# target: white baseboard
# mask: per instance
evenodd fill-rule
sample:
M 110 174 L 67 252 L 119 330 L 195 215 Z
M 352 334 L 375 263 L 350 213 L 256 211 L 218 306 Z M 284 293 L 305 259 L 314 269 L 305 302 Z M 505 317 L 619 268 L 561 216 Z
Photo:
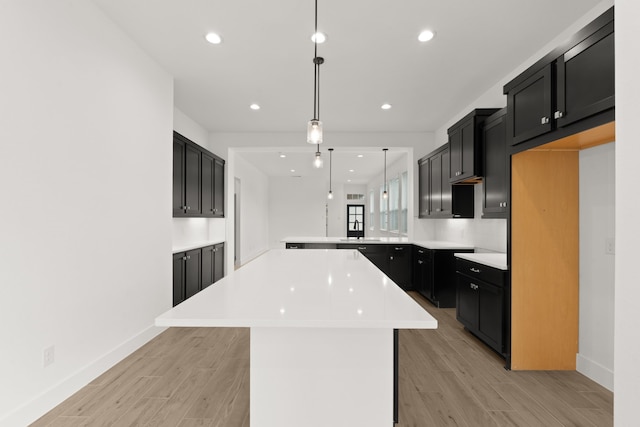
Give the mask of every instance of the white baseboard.
M 614 372 L 610 369 L 580 354 L 576 354 L 576 370 L 587 377 L 611 391 L 614 389 Z
M 40 394 L 0 419 L 0 427 L 27 426 L 45 414 L 103 373 L 115 365 L 166 329 L 155 326 L 151 326 L 120 345 L 106 354 Z

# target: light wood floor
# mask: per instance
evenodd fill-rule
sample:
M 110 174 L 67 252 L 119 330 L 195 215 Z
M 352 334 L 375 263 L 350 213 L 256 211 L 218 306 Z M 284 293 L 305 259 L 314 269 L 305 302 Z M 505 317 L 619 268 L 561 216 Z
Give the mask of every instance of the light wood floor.
M 449 426 L 473 427 L 498 426 L 558 427 L 565 426 L 605 427 L 613 425 L 613 394 L 579 373 L 558 371 L 515 372 L 503 370 L 504 361 L 464 330 L 456 320 L 454 309 L 436 309 L 419 296 L 411 295 L 439 320 L 438 330 L 400 330 L 400 410 L 398 427 Z M 217 328 L 171 328 L 138 350 L 37 421 L 32 426 L 94 426 L 249 427 L 249 331 L 245 329 Z

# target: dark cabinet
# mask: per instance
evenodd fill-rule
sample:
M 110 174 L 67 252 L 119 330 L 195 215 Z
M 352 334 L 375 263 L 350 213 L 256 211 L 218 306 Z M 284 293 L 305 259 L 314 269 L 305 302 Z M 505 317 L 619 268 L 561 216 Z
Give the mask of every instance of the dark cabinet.
M 504 353 L 507 320 L 506 316 L 508 312 L 506 308 L 507 300 L 505 296 L 506 282 L 506 272 L 495 268 L 465 260 L 457 259 L 456 263 L 457 273 L 457 292 L 456 317 L 466 328 L 500 354 Z
M 438 249 L 430 249 L 418 247 L 416 252 L 414 268 L 418 267 L 418 272 L 415 278 L 414 286 L 419 293 L 439 308 L 450 308 L 456 306 L 456 280 L 455 259 L 453 254 L 456 252 L 473 252 L 473 250 L 461 249 L 452 250 Z
M 547 55 L 504 87 L 504 92 L 507 96 L 507 138 L 511 146 L 535 139 L 541 144 L 582 131 L 584 126 L 569 126 L 607 111 L 612 112 L 615 104 L 614 17 L 612 8 L 583 29 L 570 40 Z M 607 117 L 604 122 L 611 121 Z
M 413 290 L 412 277 L 412 245 L 388 245 L 389 267 L 389 277 L 399 286 L 406 291 Z
M 506 134 L 506 109 L 502 109 L 491 116 L 484 122 L 483 131 L 484 146 L 483 155 L 483 167 L 484 171 L 483 184 L 483 218 L 506 218 L 507 213 L 508 181 L 508 170 L 510 157 L 507 155 Z
M 173 254 L 173 306 L 177 305 L 223 277 L 224 275 L 224 242 L 214 245 L 202 248 L 198 248 L 183 252 Z
M 445 144 L 419 161 L 419 200 L 419 218 L 474 218 L 474 189 L 472 185 L 450 185 L 449 180 L 449 146 Z
M 453 184 L 470 180 L 477 180 L 483 175 L 482 162 L 483 139 L 482 128 L 482 124 L 486 118 L 497 111 L 499 109 L 492 108 L 490 109 L 475 109 L 470 113 L 448 129 L 449 147 L 449 169 L 448 178 L 449 182 Z
M 386 275 L 390 276 L 390 265 L 387 245 L 383 244 L 350 243 L 336 244 L 336 249 L 356 249 L 361 253 Z
M 218 244 L 202 248 L 202 284 L 201 288 L 203 289 L 209 286 L 219 280 L 224 276 L 224 243 Z
M 173 217 L 224 217 L 224 161 L 176 132 L 174 132 L 173 147 Z

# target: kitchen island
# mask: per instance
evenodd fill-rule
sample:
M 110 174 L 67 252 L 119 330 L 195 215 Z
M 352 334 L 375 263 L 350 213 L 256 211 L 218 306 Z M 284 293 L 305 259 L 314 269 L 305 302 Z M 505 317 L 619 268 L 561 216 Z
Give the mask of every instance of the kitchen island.
M 393 421 L 394 329 L 435 329 L 438 322 L 368 260 L 356 250 L 310 250 L 300 251 L 272 250 L 258 258 L 155 319 L 158 326 L 210 327 L 249 327 L 251 331 L 250 352 L 250 414 L 252 427 L 335 426 L 391 426 Z

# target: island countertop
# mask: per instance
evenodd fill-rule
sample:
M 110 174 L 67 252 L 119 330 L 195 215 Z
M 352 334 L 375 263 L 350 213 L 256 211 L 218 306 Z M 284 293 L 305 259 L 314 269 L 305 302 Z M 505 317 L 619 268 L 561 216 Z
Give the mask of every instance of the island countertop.
M 220 280 L 157 318 L 156 326 L 211 327 L 220 326 L 241 327 L 285 327 L 431 329 L 437 327 L 437 321 L 408 295 L 356 250 L 338 250 L 332 251 L 311 249 L 302 251 L 282 250 L 271 250 Z
M 411 240 L 406 237 L 386 237 L 364 238 L 359 239 L 355 238 L 333 237 L 290 236 L 282 238 L 281 242 L 286 243 L 302 243 L 325 244 L 413 244 L 427 249 L 450 250 L 461 249 L 459 250 L 474 249 L 474 246 L 470 244 L 435 240 Z

